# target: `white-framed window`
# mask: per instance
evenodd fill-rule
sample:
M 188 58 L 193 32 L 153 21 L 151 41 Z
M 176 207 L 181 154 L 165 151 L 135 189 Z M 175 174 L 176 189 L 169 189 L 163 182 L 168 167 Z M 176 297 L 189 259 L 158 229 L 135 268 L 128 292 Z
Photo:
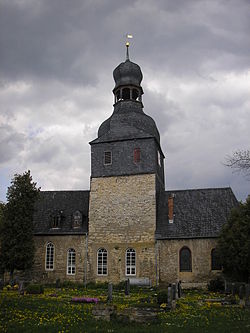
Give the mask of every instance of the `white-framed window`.
M 67 257 L 67 274 L 70 275 L 75 275 L 76 271 L 76 253 L 74 249 L 72 248 L 68 250 Z
M 100 248 L 97 252 L 97 274 L 100 275 L 107 275 L 108 271 L 107 270 L 107 250 L 104 248 Z
M 46 247 L 46 252 L 45 265 L 45 269 L 48 270 L 53 270 L 54 268 L 54 254 L 55 250 L 54 245 L 53 243 L 49 242 Z
M 126 250 L 126 256 L 125 260 L 126 264 L 125 271 L 126 269 L 126 275 L 136 275 L 136 251 L 134 249 L 130 248 Z
M 105 151 L 104 154 L 104 165 L 111 165 L 112 163 L 112 152 L 110 151 Z

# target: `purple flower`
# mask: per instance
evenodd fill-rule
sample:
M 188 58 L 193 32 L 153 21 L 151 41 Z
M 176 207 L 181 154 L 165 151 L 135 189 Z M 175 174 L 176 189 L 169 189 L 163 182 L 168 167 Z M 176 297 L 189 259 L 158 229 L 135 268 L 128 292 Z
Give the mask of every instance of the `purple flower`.
M 81 297 L 72 297 L 72 301 L 71 299 L 72 302 L 85 303 L 93 303 L 97 304 L 99 300 L 98 298 Z

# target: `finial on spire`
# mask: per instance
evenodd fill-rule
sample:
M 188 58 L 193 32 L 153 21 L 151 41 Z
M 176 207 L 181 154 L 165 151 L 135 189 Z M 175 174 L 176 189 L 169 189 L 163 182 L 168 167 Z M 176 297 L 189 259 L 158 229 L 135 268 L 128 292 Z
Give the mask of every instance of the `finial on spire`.
M 129 60 L 129 48 L 130 44 L 128 40 L 128 39 L 132 39 L 133 37 L 134 36 L 130 34 L 126 34 L 126 40 L 127 38 L 126 43 L 126 60 Z

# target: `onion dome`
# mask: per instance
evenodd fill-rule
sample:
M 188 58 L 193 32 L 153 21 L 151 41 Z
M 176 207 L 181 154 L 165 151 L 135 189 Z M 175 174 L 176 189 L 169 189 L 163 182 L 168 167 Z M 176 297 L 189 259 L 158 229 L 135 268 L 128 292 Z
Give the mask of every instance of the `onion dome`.
M 117 87 L 122 86 L 129 85 L 140 86 L 143 76 L 140 67 L 136 64 L 127 59 L 125 62 L 123 62 L 116 67 L 113 72 L 113 76 L 115 81 L 115 86 L 114 91 Z
M 148 138 L 154 138 L 160 145 L 160 136 L 154 120 L 143 112 L 143 105 L 142 100 L 143 90 L 140 84 L 142 80 L 143 76 L 140 66 L 130 61 L 128 51 L 128 44 L 127 46 L 127 56 L 125 62 L 120 63 L 113 71 L 113 75 L 115 82 L 115 88 L 113 89 L 114 97 L 114 110 L 112 115 L 100 125 L 98 132 L 98 138 L 91 143 L 109 142 L 113 141 L 137 139 Z

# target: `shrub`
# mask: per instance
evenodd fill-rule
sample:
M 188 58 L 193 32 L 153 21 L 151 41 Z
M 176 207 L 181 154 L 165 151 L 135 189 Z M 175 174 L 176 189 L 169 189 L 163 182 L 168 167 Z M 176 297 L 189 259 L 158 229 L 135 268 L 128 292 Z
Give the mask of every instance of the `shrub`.
M 39 284 L 31 284 L 27 286 L 26 290 L 27 294 L 42 294 L 44 292 L 44 288 L 43 285 Z
M 160 304 L 167 303 L 168 301 L 168 291 L 166 290 L 162 290 L 158 292 L 157 297 L 157 303 Z
M 214 292 L 224 291 L 225 286 L 224 279 L 223 281 L 222 277 L 218 277 L 215 279 L 213 279 L 209 281 L 208 285 L 208 289 L 209 291 Z

